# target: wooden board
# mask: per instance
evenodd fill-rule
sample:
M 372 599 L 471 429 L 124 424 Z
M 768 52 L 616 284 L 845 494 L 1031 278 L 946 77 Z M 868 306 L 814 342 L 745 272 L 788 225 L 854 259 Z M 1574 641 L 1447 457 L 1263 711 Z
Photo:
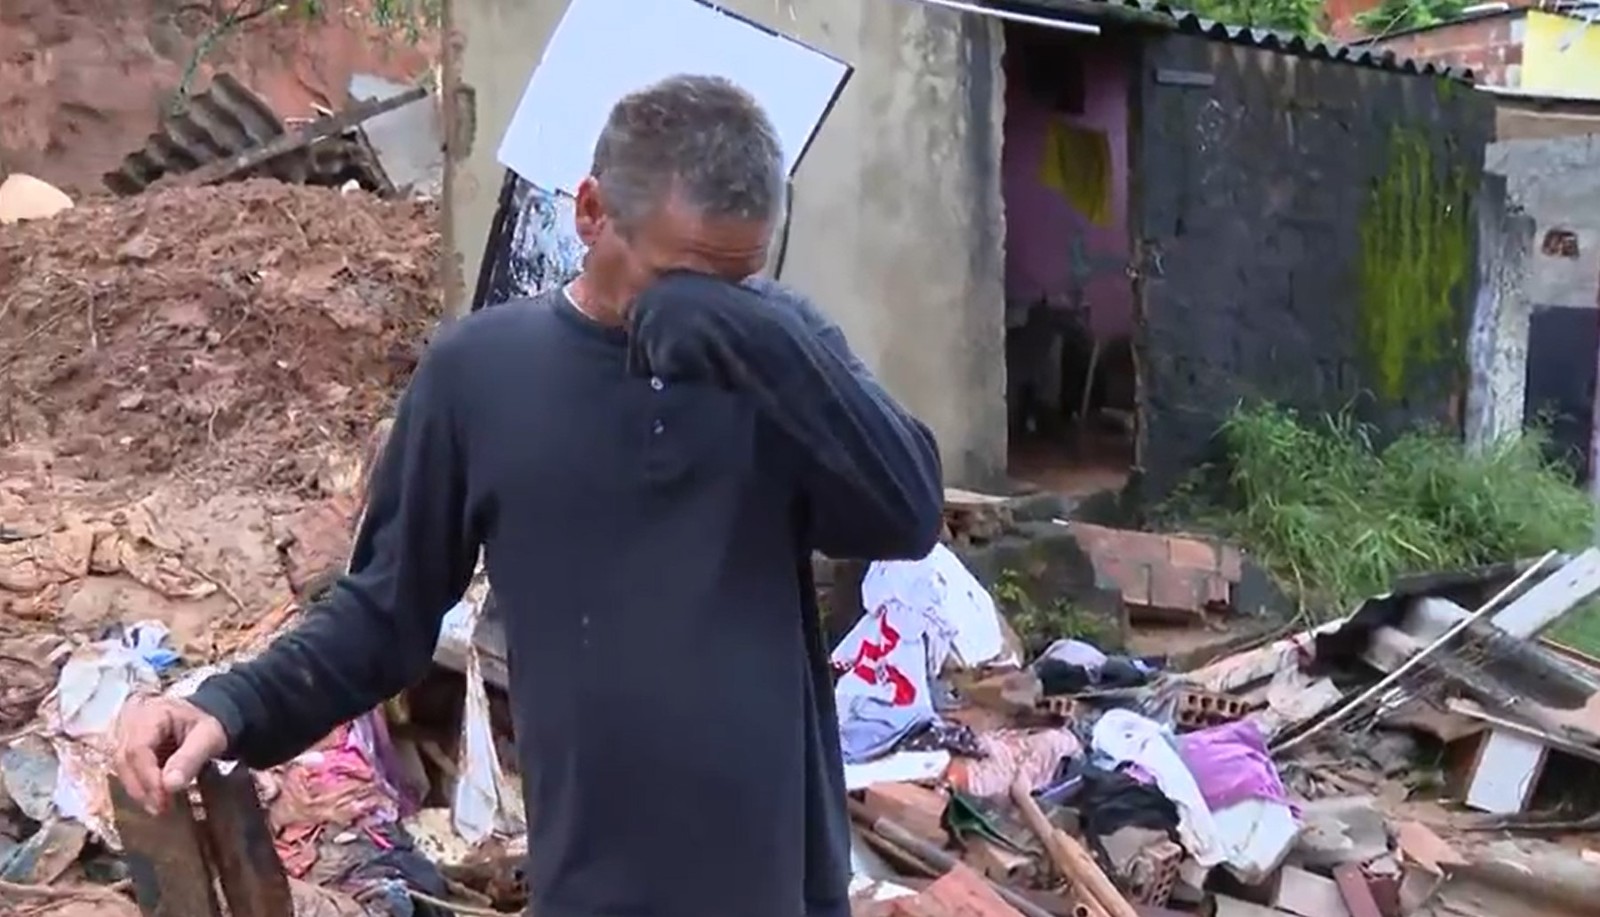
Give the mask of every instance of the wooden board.
M 133 801 L 117 778 L 113 776 L 109 780 L 115 823 L 124 846 L 124 856 L 134 887 L 136 901 L 143 917 L 221 917 L 204 849 L 185 794 L 175 794 L 163 815 L 151 815 Z
M 294 917 L 294 907 L 286 874 L 273 842 L 273 836 L 261 809 L 253 778 L 245 767 L 234 767 L 226 776 L 213 764 L 207 764 L 200 774 L 199 786 L 207 817 L 203 827 L 231 917 Z

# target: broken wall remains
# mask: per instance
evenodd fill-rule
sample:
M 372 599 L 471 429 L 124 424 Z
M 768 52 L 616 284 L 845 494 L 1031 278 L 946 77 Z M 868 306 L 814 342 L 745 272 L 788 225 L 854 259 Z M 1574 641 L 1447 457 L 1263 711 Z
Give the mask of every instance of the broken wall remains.
M 1144 43 L 1136 89 L 1134 228 L 1139 270 L 1142 496 L 1162 497 L 1196 465 L 1214 456 L 1217 427 L 1241 400 L 1269 400 L 1320 413 L 1351 407 L 1389 433 L 1431 422 L 1456 422 L 1455 402 L 1464 388 L 1465 336 L 1475 285 L 1470 206 L 1493 121 L 1492 103 L 1457 82 L 1167 33 Z M 1436 207 L 1423 239 L 1404 233 L 1404 204 L 1374 192 L 1417 173 L 1430 175 L 1432 200 L 1462 199 L 1460 208 Z M 1427 311 L 1426 335 L 1412 338 L 1385 306 L 1401 299 Z M 1363 239 L 1392 262 L 1363 264 Z M 1442 258 L 1417 259 L 1411 255 L 1437 243 Z M 1429 275 L 1412 275 L 1402 264 L 1433 264 Z
M 1464 423 L 1467 442 L 1482 445 L 1518 431 L 1522 428 L 1532 306 L 1526 287 L 1535 221 L 1509 198 L 1504 177 L 1486 172 L 1476 204 L 1479 284 L 1474 305 L 1468 346 L 1470 375 Z

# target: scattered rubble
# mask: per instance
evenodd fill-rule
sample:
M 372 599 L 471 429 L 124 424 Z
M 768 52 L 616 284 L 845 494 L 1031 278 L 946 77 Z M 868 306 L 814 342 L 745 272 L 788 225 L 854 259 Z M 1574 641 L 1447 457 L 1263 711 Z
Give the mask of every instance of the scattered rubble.
M 434 672 L 424 683 L 336 730 L 309 752 L 265 772 L 210 766 L 184 805 L 157 819 L 131 808 L 107 766 L 112 723 L 124 702 L 142 692 L 187 693 L 209 674 L 260 652 L 342 564 L 391 405 L 437 312 L 436 239 L 429 206 L 249 180 L 208 188 L 156 188 L 117 202 L 90 201 L 0 234 L 0 868 L 0 896 L 27 915 L 133 914 L 154 885 L 185 914 L 336 916 L 510 913 L 527 903 L 521 877 L 527 839 L 507 701 L 504 635 L 482 574 L 444 621 Z M 1600 664 L 1538 638 L 1600 590 L 1600 549 L 1406 580 L 1340 619 L 1294 633 L 1266 631 L 1264 609 L 1249 597 L 1250 560 L 1233 547 L 1197 537 L 1124 531 L 1072 520 L 1047 504 L 951 491 L 944 543 L 920 561 L 870 564 L 859 581 L 859 608 L 832 653 L 853 836 L 852 906 L 857 917 L 1140 917 L 1179 914 L 1255 917 L 1481 917 L 1584 914 L 1600 891 L 1594 768 L 1600 765 Z M 1087 619 L 1057 609 L 1022 620 L 973 557 L 1028 537 L 1048 541 L 1073 568 L 1065 581 L 1094 605 Z M 1203 631 L 1247 623 L 1249 643 L 1230 638 L 1208 656 L 1137 653 L 1129 628 L 1151 622 Z
M 1098 682 L 1121 657 L 1067 634 L 1024 666 L 990 650 L 991 661 L 972 661 L 949 647 L 993 631 L 993 605 L 973 600 L 967 580 L 938 552 L 919 564 L 897 565 L 902 591 L 863 602 L 869 613 L 836 654 L 841 727 L 861 801 L 851 807 L 858 830 L 857 914 L 1111 915 L 1197 913 L 1246 917 L 1376 917 L 1380 915 L 1500 915 L 1483 901 L 1520 899 L 1537 914 L 1583 914 L 1585 882 L 1600 881 L 1599 854 L 1525 839 L 1522 854 L 1561 866 L 1558 887 L 1531 892 L 1482 832 L 1514 830 L 1531 837 L 1529 822 L 1487 821 L 1470 814 L 1477 782 L 1513 789 L 1494 811 L 1522 812 L 1540 800 L 1559 806 L 1560 788 L 1540 784 L 1548 756 L 1600 763 L 1600 670 L 1537 643 L 1525 643 L 1600 591 L 1600 550 L 1423 579 L 1372 600 L 1348 618 L 1236 653 L 1187 672 L 1160 658 L 1133 659 L 1113 690 Z M 1222 575 L 1221 554 L 1173 553 L 1172 542 L 1087 527 L 1081 537 L 1101 572 L 1147 567 L 1146 576 Z M 1465 759 L 1466 783 L 1429 775 L 1427 760 Z M 883 630 L 901 635 L 892 652 L 859 652 L 859 640 Z M 942 593 L 918 588 L 917 566 L 941 571 Z M 1496 735 L 1509 737 L 1519 756 L 1495 752 Z M 1596 831 L 1600 824 L 1568 819 L 1557 828 Z M 1148 591 L 1130 594 L 1122 581 L 1125 602 L 1150 606 Z M 1218 586 L 1209 615 L 1223 611 L 1229 593 Z M 1142 546 L 1126 559 L 1104 546 L 1113 543 Z M 1044 677 L 1053 665 L 1074 667 L 1074 678 Z M 1477 724 L 1439 728 L 1442 717 Z M 1003 776 L 975 782 L 971 775 L 993 770 Z M 1476 755 L 1453 746 L 1476 742 Z
M 125 200 L 88 202 L 45 220 L 12 226 L 0 235 L 0 607 L 0 630 L 92 634 L 113 623 L 157 618 L 188 658 L 212 658 L 253 619 L 342 564 L 364 438 L 391 407 L 439 311 L 437 233 L 431 204 L 383 202 L 364 195 L 254 181 L 209 188 L 158 190 Z
M 1187 672 L 1162 657 L 1132 657 L 1065 632 L 1037 654 L 1027 651 L 990 595 L 951 550 L 941 547 L 921 561 L 871 564 L 861 587 L 864 615 L 833 653 L 854 834 L 852 904 L 857 917 L 948 915 L 1114 917 L 1192 913 L 1249 917 L 1499 917 L 1498 902 L 1517 901 L 1537 914 L 1584 914 L 1600 856 L 1578 836 L 1536 840 L 1568 799 L 1539 780 L 1556 758 L 1590 767 L 1600 748 L 1588 714 L 1600 703 L 1600 671 L 1538 643 L 1499 644 L 1507 634 L 1529 639 L 1600 590 L 1600 550 L 1404 585 L 1335 622 L 1240 651 Z M 503 630 L 488 616 L 489 583 L 481 576 L 444 622 L 434 676 L 389 704 L 337 730 L 310 752 L 247 781 L 245 803 L 225 794 L 226 772 L 208 772 L 190 805 L 257 818 L 272 855 L 239 846 L 228 861 L 207 861 L 222 892 L 269 880 L 297 914 L 511 913 L 526 901 L 519 874 L 527 843 L 503 683 Z M 47 698 L 0 758 L 0 880 L 28 890 L 53 889 L 38 913 L 70 901 L 123 907 L 127 857 L 148 857 L 178 831 L 212 830 L 185 818 L 160 830 L 121 808 L 103 756 L 111 716 L 131 692 L 156 688 L 183 694 L 213 670 L 254 654 L 299 614 L 286 598 L 229 657 L 209 666 L 177 649 L 161 625 L 126 626 L 96 641 L 33 645 L 0 655 L 53 658 Z M 1426 762 L 1453 760 L 1461 742 L 1483 745 L 1502 732 L 1541 749 L 1541 760 L 1463 756 L 1521 792 L 1489 821 Z M 198 856 L 159 862 L 132 879 L 212 888 Z M 37 677 L 12 707 L 36 703 Z

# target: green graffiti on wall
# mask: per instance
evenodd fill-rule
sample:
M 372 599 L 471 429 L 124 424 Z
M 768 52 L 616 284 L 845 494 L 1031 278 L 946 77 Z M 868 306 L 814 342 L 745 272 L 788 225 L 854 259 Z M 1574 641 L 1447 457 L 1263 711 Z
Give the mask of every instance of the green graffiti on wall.
M 1455 297 L 1467 277 L 1470 248 L 1470 200 L 1463 171 L 1454 165 L 1438 167 L 1427 139 L 1415 131 L 1396 131 L 1391 138 L 1387 170 L 1374 181 L 1361 221 L 1360 283 L 1362 331 L 1382 395 L 1391 400 L 1403 395 L 1412 370 L 1435 365 L 1442 359 L 1459 357 L 1460 340 Z

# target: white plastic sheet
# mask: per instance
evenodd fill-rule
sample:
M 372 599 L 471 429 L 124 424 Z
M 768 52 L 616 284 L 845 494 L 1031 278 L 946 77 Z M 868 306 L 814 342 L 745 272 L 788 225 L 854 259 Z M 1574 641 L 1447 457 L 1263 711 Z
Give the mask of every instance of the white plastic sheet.
M 74 738 L 103 735 L 109 731 L 126 701 L 139 690 L 156 691 L 162 682 L 151 659 L 163 659 L 159 654 L 167 630 L 159 624 L 147 623 L 130 627 L 130 640 L 102 640 L 77 650 L 62 668 L 56 687 L 56 728 Z
M 465 638 L 467 650 L 466 694 L 463 722 L 463 742 L 458 778 L 452 803 L 452 824 L 456 832 L 470 844 L 477 845 L 495 835 L 510 836 L 526 831 L 521 795 L 501 766 L 491 727 L 489 705 L 478 652 L 473 636 L 481 614 L 481 604 L 468 600 L 460 603 L 446 615 L 442 630 L 453 639 Z
M 722 76 L 742 87 L 762 105 L 776 128 L 789 173 L 793 170 L 850 71 L 848 64 L 698 0 L 572 0 L 550 39 L 507 128 L 498 151 L 498 161 L 538 187 L 571 194 L 590 169 L 593 145 L 613 107 L 624 95 L 680 73 Z

